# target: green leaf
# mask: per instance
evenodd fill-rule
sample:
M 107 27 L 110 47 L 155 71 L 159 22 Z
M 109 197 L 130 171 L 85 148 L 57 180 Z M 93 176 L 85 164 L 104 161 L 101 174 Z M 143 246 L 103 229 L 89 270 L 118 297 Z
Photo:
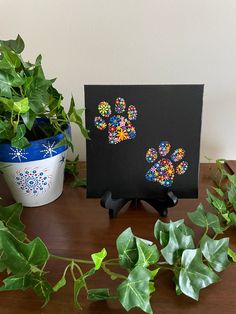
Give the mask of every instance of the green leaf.
M 18 113 L 25 113 L 30 110 L 28 98 L 27 97 L 20 100 L 21 101 L 14 102 L 13 108 L 13 112 L 14 111 Z
M 230 215 L 228 216 L 230 220 L 230 223 L 234 223 L 235 225 L 236 221 L 236 213 L 233 212 L 228 214 Z
M 231 183 L 230 188 L 228 191 L 228 197 L 229 201 L 233 206 L 234 210 L 236 210 L 236 187 L 232 184 Z
M 22 212 L 23 208 L 21 204 L 17 203 L 4 207 L 0 207 L 0 218 L 11 233 L 19 240 L 23 241 L 25 238 L 25 233 L 23 232 L 25 228 L 24 224 L 22 223 L 20 219 Z
M 89 134 L 88 136 L 89 131 L 84 127 L 82 118 L 81 117 L 84 111 L 84 109 L 76 109 L 75 106 L 75 102 L 73 96 L 71 99 L 70 107 L 68 113 L 69 121 L 77 124 L 79 127 L 82 134 L 86 139 L 90 139 Z
M 77 155 L 74 160 L 68 160 L 67 158 L 65 168 L 65 172 L 70 174 L 74 176 L 75 178 L 78 174 L 78 169 L 79 155 Z
M 7 138 L 8 140 L 11 139 L 14 135 L 14 133 L 11 125 L 9 121 L 0 121 L 0 139 L 6 140 Z
M 211 238 L 206 235 L 201 239 L 200 247 L 203 255 L 207 260 L 211 266 L 215 271 L 220 272 L 224 270 L 229 265 L 229 261 L 227 256 L 229 244 L 229 238 L 225 238 L 218 240 L 211 239 Z
M 116 241 L 117 249 L 119 256 L 119 262 L 121 266 L 128 269 L 132 269 L 136 264 L 138 260 L 138 251 L 136 243 L 136 239 L 132 232 L 131 228 L 128 228 L 120 234 Z
M 228 174 L 227 176 L 230 182 L 236 187 L 236 174 L 230 175 Z
M 12 273 L 17 276 L 23 276 L 31 271 L 32 268 L 36 268 L 33 266 L 39 266 L 44 264 L 49 258 L 49 254 L 47 248 L 40 238 L 35 238 L 31 243 L 26 244 L 17 240 L 2 224 L 0 227 L 0 247 L 2 248 L 4 255 L 3 261 L 6 267 L 9 268 Z
M 222 198 L 224 195 L 224 193 L 220 188 L 212 187 Z
M 32 287 L 32 280 L 31 275 L 27 275 L 23 276 L 18 276 L 20 277 L 14 276 L 10 276 L 3 280 L 4 286 L 0 287 L 0 291 L 19 290 L 25 290 Z
M 230 256 L 232 260 L 232 261 L 236 263 L 236 252 L 235 252 L 230 248 L 228 248 L 228 256 Z
M 147 266 L 151 265 L 155 264 L 158 260 L 160 255 L 156 245 L 149 245 L 142 240 L 138 238 L 136 238 L 136 242 L 138 250 L 138 256 L 139 254 L 138 260 L 136 264 L 136 266 L 149 267 Z
M 29 130 L 31 130 L 34 124 L 36 118 L 36 114 L 31 110 L 28 110 L 28 111 L 22 114 L 21 113 L 21 117 L 24 123 Z
M 7 97 L 11 98 L 12 95 L 11 90 L 11 80 L 9 74 L 7 74 L 4 72 L 0 70 L 0 96 Z
M 85 178 L 77 178 L 72 182 L 71 186 L 75 188 L 82 187 L 87 187 L 87 179 Z
M 23 51 L 25 46 L 24 43 L 23 39 L 21 38 L 19 34 L 18 34 L 17 38 L 14 40 L 9 40 L 5 41 L 1 40 L 0 42 L 0 46 L 8 47 L 9 48 L 16 53 L 19 54 Z
M 20 74 L 17 73 L 13 71 L 11 71 L 11 73 L 3 71 L 0 68 L 0 96 L 11 98 L 12 96 L 11 87 L 17 87 L 23 84 L 24 82 L 24 81 Z
M 211 227 L 214 231 L 216 233 L 222 233 L 222 230 L 224 229 L 221 228 L 219 218 L 215 215 L 205 210 L 202 204 L 200 204 L 194 212 L 191 212 L 187 213 L 188 216 L 191 221 L 196 225 L 202 227 Z
M 81 277 L 80 278 L 74 281 L 74 305 L 76 309 L 82 310 L 82 308 L 78 301 L 78 296 L 80 292 L 81 288 L 83 288 L 85 285 L 84 279 L 85 278 Z
M 211 205 L 213 205 L 221 214 L 225 214 L 227 210 L 226 206 L 223 200 L 221 200 L 216 197 L 211 193 L 207 190 L 208 199 L 207 197 L 207 199 Z
M 212 269 L 205 265 L 202 261 L 202 257 L 200 249 L 186 249 L 183 253 L 181 260 L 181 270 L 179 276 L 179 286 L 182 292 L 186 295 L 198 301 L 199 297 L 199 291 L 204 288 L 217 281 L 218 281 L 219 277 L 212 271 Z
M 181 257 L 183 250 L 188 249 L 194 248 L 194 244 L 193 240 L 192 235 L 185 235 L 182 231 L 177 228 L 176 229 L 176 224 L 170 222 L 169 231 L 169 241 L 167 245 L 161 251 L 162 254 L 165 259 L 168 263 L 172 265 Z
M 111 299 L 113 299 L 116 297 L 110 295 L 109 289 L 105 288 L 99 288 L 97 289 L 89 289 L 87 293 L 88 293 L 87 296 L 88 300 L 95 301 Z
M 81 290 L 86 284 L 85 279 L 90 276 L 93 275 L 96 271 L 96 269 L 94 268 L 92 268 L 82 276 L 74 281 L 74 304 L 75 308 L 81 310 L 82 308 L 78 301 L 78 297 Z
M 97 270 L 101 267 L 102 263 L 102 262 L 107 255 L 107 252 L 105 248 L 103 248 L 100 252 L 96 253 L 93 253 L 91 256 L 93 261 L 95 265 L 95 269 Z
M 49 283 L 45 278 L 40 277 L 40 275 L 35 275 L 33 289 L 37 295 L 43 299 L 44 299 L 44 302 L 43 307 L 47 305 L 50 299 L 51 294 L 53 293 L 53 289 Z
M 127 311 L 135 307 L 141 308 L 144 312 L 149 313 L 153 313 L 150 304 L 150 292 L 149 281 L 151 278 L 150 273 L 147 269 L 140 266 L 136 266 L 130 273 L 127 279 L 120 284 L 117 289 L 118 295 L 119 300 L 123 306 Z
M 16 133 L 15 137 L 11 140 L 11 145 L 14 147 L 22 149 L 27 147 L 31 145 L 30 144 L 26 137 L 25 138 L 26 129 L 25 125 L 21 124 L 22 125 L 18 125 L 16 132 Z
M 169 238 L 169 233 L 170 225 L 173 224 L 176 228 L 185 223 L 183 219 L 180 220 L 174 222 L 170 221 L 170 223 L 165 223 L 160 220 L 157 220 L 154 227 L 154 235 L 157 240 L 160 240 L 160 242 L 162 246 L 166 246 L 168 244 Z

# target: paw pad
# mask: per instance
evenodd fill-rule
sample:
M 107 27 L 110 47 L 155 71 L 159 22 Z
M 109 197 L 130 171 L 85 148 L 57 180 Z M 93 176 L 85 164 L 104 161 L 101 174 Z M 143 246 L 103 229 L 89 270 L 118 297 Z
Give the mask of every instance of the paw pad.
M 176 149 L 170 157 L 170 159 L 166 158 L 162 158 L 157 161 L 159 152 L 160 157 L 164 157 L 170 152 L 171 146 L 168 141 L 162 141 L 159 146 L 157 151 L 153 148 L 149 148 L 146 154 L 146 160 L 148 163 L 152 163 L 156 162 L 146 173 L 145 177 L 148 181 L 160 183 L 162 186 L 169 187 L 173 184 L 174 180 L 175 174 L 181 175 L 185 173 L 188 168 L 188 164 L 186 161 L 182 161 L 177 165 L 176 170 L 172 162 L 177 162 L 183 159 L 185 155 L 185 149 L 181 148 Z
M 123 141 L 130 139 L 134 139 L 136 136 L 136 132 L 135 128 L 130 121 L 135 121 L 137 118 L 137 110 L 135 106 L 131 104 L 128 108 L 127 113 L 128 118 L 120 114 L 126 112 L 126 102 L 122 97 L 118 97 L 115 102 L 115 111 L 117 114 L 111 116 L 112 112 L 111 107 L 108 103 L 104 101 L 100 102 L 98 106 L 98 110 L 101 116 L 95 117 L 94 122 L 96 128 L 101 131 L 105 130 L 108 124 L 108 138 L 109 144 L 116 144 Z M 108 122 L 105 121 L 105 118 L 110 118 Z

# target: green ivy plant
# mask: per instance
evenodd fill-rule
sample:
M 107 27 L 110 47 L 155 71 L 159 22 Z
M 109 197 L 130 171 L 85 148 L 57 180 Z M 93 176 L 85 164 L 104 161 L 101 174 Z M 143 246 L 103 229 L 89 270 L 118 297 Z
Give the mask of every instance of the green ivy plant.
M 113 259 L 106 259 L 107 253 L 105 247 L 98 252 L 91 254 L 90 258 L 86 260 L 53 255 L 47 248 L 46 244 L 38 237 L 32 240 L 28 239 L 24 231 L 25 227 L 21 221 L 22 206 L 18 203 L 5 207 L 0 207 L 0 271 L 4 273 L 4 278 L 0 291 L 24 290 L 31 289 L 44 300 L 44 307 L 49 301 L 51 296 L 66 285 L 68 276 L 72 276 L 74 284 L 74 304 L 77 309 L 81 309 L 79 298 L 80 291 L 85 288 L 88 300 L 95 300 L 118 299 L 127 312 L 136 306 L 147 313 L 153 313 L 150 301 L 152 295 L 155 291 L 155 283 L 158 279 L 158 275 L 161 270 L 167 270 L 173 272 L 173 283 L 177 295 L 183 294 L 195 300 L 199 299 L 200 290 L 218 281 L 220 272 L 226 269 L 231 261 L 236 263 L 236 254 L 229 246 L 229 238 L 224 237 L 224 232 L 230 227 L 236 225 L 236 174 L 232 175 L 224 169 L 222 161 L 216 161 L 220 180 L 211 192 L 207 190 L 207 199 L 215 212 L 208 211 L 201 203 L 193 212 L 188 212 L 188 217 L 194 224 L 202 229 L 202 235 L 197 243 L 193 229 L 186 225 L 184 219 L 167 223 L 157 220 L 154 229 L 155 243 L 141 238 L 133 234 L 130 227 L 119 235 L 116 242 L 117 252 L 117 257 Z M 92 289 L 87 283 L 87 278 L 96 275 L 97 270 L 103 270 L 111 279 L 117 281 L 116 294 L 111 294 L 108 288 Z M 47 279 L 47 265 L 50 260 L 63 260 L 66 264 L 65 269 L 56 283 L 50 283 Z M 112 271 L 117 265 L 124 269 L 121 273 Z M 90 266 L 90 270 L 84 270 L 84 265 Z
M 62 103 L 63 97 L 53 85 L 56 79 L 46 79 L 42 67 L 42 58 L 40 54 L 34 63 L 24 61 L 21 54 L 25 47 L 23 39 L 18 35 L 16 40 L 8 40 L 6 41 L 0 40 L 0 142 L 10 141 L 12 146 L 21 149 L 30 146 L 29 141 L 41 138 L 53 136 L 61 132 L 65 134 L 65 141 L 72 149 L 73 147 L 69 135 L 64 131 L 67 124 L 72 122 L 76 124 L 85 138 L 89 138 L 88 131 L 84 128 L 81 116 L 82 116 L 84 109 L 77 109 L 72 96 L 69 111 L 66 113 Z M 46 118 L 50 125 L 37 123 L 37 118 Z

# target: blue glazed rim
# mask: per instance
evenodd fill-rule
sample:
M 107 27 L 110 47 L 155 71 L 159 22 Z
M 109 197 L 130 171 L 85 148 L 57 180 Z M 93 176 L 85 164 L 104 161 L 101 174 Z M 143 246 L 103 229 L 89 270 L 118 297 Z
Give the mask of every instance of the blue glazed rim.
M 64 138 L 64 134 L 60 133 L 56 135 L 51 137 L 50 137 L 32 141 L 29 141 L 31 145 L 30 147 L 23 149 L 12 147 L 10 143 L 0 143 L 0 162 L 15 163 L 29 162 L 31 161 L 42 160 L 53 157 L 63 152 L 68 149 L 68 145 L 62 145 L 55 148 L 56 145 Z M 70 124 L 67 124 L 64 131 L 71 136 L 71 129 Z M 47 121 L 45 119 L 37 119 L 39 123 Z

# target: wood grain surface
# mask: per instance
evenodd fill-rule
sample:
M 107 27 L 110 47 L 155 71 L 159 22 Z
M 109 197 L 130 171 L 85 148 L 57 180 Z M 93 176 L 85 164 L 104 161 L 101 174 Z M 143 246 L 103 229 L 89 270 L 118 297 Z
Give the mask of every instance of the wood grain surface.
M 81 188 L 77 189 L 71 188 L 68 177 L 66 177 L 64 191 L 61 197 L 49 205 L 36 208 L 25 208 L 22 219 L 26 226 L 26 230 L 30 239 L 39 236 L 45 241 L 51 253 L 71 257 L 90 258 L 90 254 L 98 251 L 105 247 L 108 252 L 108 257 L 113 258 L 117 257 L 115 243 L 117 236 L 125 229 L 130 226 L 135 234 L 143 238 L 153 240 L 153 227 L 159 216 L 149 205 L 141 202 L 136 209 L 132 204 L 128 204 L 120 213 L 116 219 L 109 219 L 107 211 L 100 206 L 99 199 L 86 199 L 86 190 Z M 161 271 L 157 277 L 156 286 L 156 292 L 152 298 L 152 305 L 155 313 L 166 314 L 206 314 L 236 313 L 236 264 L 231 266 L 221 274 L 221 281 L 205 289 L 201 290 L 199 303 L 183 295 L 176 296 L 172 279 L 172 273 L 167 271 Z M 71 314 L 78 313 L 73 306 L 73 287 L 68 275 L 68 285 L 53 296 L 47 307 L 42 309 L 42 303 L 32 291 L 20 292 L 0 292 L 0 314 Z M 162 220 L 167 221 L 169 219 L 176 220 L 184 217 L 191 227 L 192 225 L 187 218 L 186 212 L 194 210 L 201 201 L 208 206 L 205 200 L 207 187 L 211 185 L 209 165 L 201 164 L 200 174 L 199 199 L 180 200 L 177 206 L 169 210 L 169 217 Z M 104 314 L 108 313 L 119 314 L 126 312 L 117 301 L 91 302 L 86 300 L 84 292 L 80 296 L 80 301 L 83 308 L 82 313 Z M 88 281 L 89 288 L 108 287 L 114 290 L 117 285 L 117 281 L 111 281 L 102 271 L 98 271 L 97 275 Z M 55 283 L 61 276 L 65 263 L 53 260 L 48 265 L 48 278 L 51 283 Z M 1 175 L 0 178 L 0 194 L 3 199 L 1 204 L 9 204 L 13 201 Z M 232 249 L 236 249 L 236 234 L 235 229 L 228 232 L 227 236 L 230 236 Z M 193 227 L 199 238 L 201 234 L 200 229 Z M 133 309 L 129 313 L 144 313 L 137 309 Z M 85 165 L 81 163 L 82 171 L 85 171 Z

